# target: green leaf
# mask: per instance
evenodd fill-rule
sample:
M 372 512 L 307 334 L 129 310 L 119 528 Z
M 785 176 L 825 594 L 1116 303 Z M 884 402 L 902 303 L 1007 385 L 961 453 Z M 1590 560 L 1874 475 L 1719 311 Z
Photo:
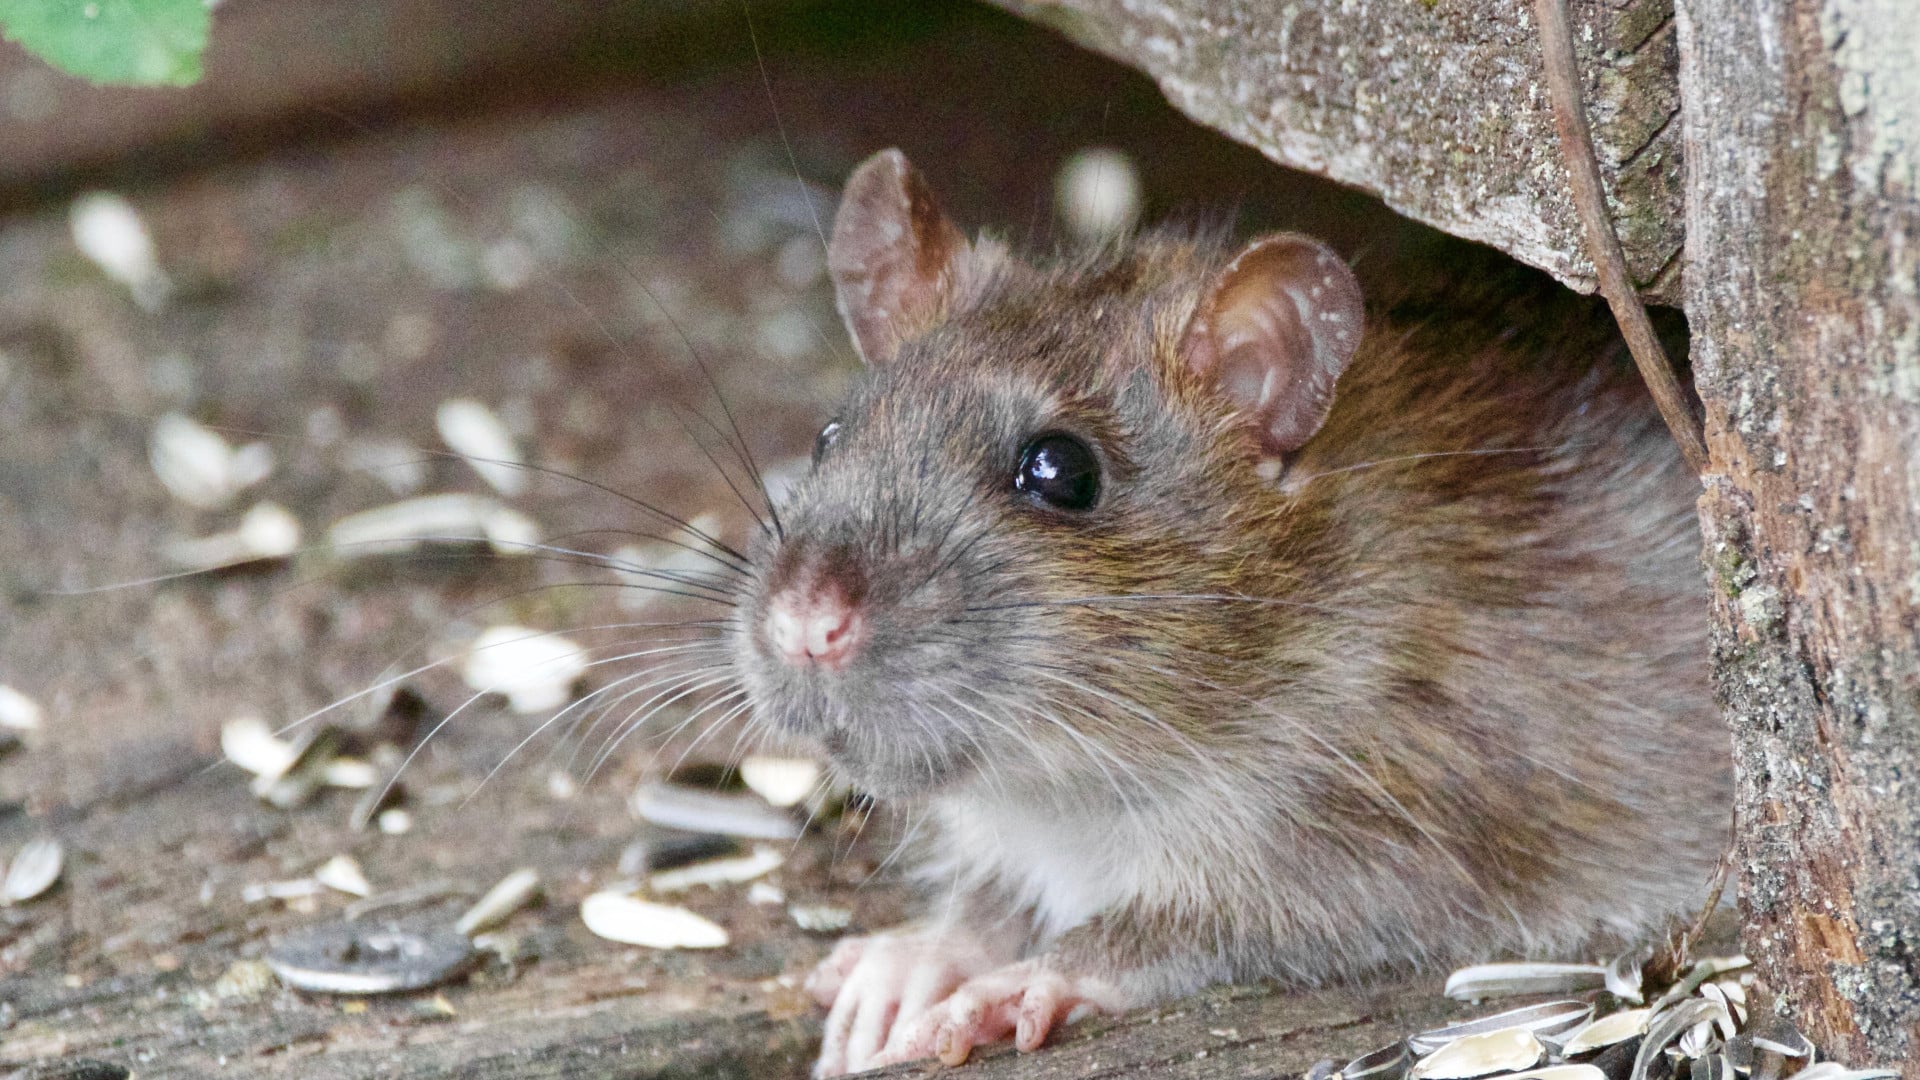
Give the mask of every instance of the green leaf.
M 0 33 L 59 69 L 100 84 L 185 86 L 201 77 L 201 55 L 207 45 L 211 9 L 207 0 L 0 0 Z

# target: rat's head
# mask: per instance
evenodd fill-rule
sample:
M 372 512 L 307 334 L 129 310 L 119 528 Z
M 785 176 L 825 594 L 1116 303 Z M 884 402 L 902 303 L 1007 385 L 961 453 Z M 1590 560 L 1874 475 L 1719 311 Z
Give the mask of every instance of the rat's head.
M 847 184 L 828 254 L 840 307 L 868 371 L 817 439 L 813 468 L 780 509 L 781 533 L 758 540 L 734 635 L 736 660 L 761 722 L 819 742 L 850 780 L 880 796 L 923 793 L 976 778 L 986 784 L 1061 783 L 1082 774 L 1123 784 L 1133 763 L 1209 742 L 1206 722 L 1181 704 L 1209 696 L 1203 686 L 1235 679 L 1230 661 L 1258 627 L 1271 634 L 1277 609 L 1218 600 L 1283 594 L 1297 579 L 1281 531 L 1312 532 L 1263 475 L 1317 432 L 1360 333 L 1360 293 L 1344 263 L 1316 243 L 1293 235 L 1267 237 L 1236 253 L 1188 238 L 1150 237 L 1054 267 L 1024 264 L 990 241 L 968 243 L 903 156 L 891 150 L 866 161 Z

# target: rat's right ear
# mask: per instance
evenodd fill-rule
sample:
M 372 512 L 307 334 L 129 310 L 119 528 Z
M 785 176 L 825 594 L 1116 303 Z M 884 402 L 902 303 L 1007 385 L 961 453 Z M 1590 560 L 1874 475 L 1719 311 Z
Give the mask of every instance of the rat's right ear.
M 835 287 L 838 307 L 865 362 L 875 366 L 890 361 L 902 345 L 940 320 L 967 267 L 970 250 L 966 238 L 945 215 L 927 182 L 898 149 L 887 149 L 872 156 L 856 169 L 844 189 L 828 250 L 828 268 Z
M 1277 234 L 1252 242 L 1214 280 L 1184 332 L 1179 350 L 1190 371 L 1208 379 L 1255 423 L 1265 452 L 1278 457 L 1299 449 L 1319 430 L 1331 408 L 1336 383 L 1354 354 L 1362 333 L 1363 299 L 1359 284 L 1341 257 L 1314 240 L 1295 234 Z

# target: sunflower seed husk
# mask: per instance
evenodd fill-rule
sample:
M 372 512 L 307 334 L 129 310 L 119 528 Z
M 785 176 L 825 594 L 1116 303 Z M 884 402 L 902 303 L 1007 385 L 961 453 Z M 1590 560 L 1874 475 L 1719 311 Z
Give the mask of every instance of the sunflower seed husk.
M 1715 1042 L 1715 1019 L 1723 1019 L 1730 1024 L 1730 1019 L 1723 1016 L 1701 1021 L 1688 1029 L 1680 1037 L 1676 1044 L 1676 1048 L 1680 1057 L 1688 1059 L 1700 1058 Z
M 326 891 L 326 886 L 311 877 L 284 881 L 248 883 L 242 887 L 241 898 L 244 903 L 252 904 L 272 900 L 296 900 L 319 895 Z
M 255 443 L 235 449 L 224 436 L 181 413 L 167 413 L 156 421 L 149 440 L 149 463 L 160 483 L 176 498 L 203 511 L 223 508 L 241 491 L 266 478 L 273 469 L 272 449 L 265 443 Z
M 629 843 L 622 851 L 617 864 L 616 874 L 623 879 L 638 879 L 652 872 L 668 870 L 698 862 L 735 855 L 743 851 L 740 843 L 732 837 L 709 833 L 690 833 L 677 830 L 668 830 Z
M 349 855 L 337 854 L 324 863 L 313 872 L 313 879 L 329 888 L 361 898 L 367 898 L 374 891 L 359 863 Z
M 1539 1063 L 1545 1055 L 1545 1048 L 1532 1033 L 1517 1027 L 1461 1037 L 1419 1060 L 1408 1073 L 1412 1080 L 1470 1080 L 1496 1073 L 1528 1069 Z
M 1734 1073 L 1726 1054 L 1710 1054 L 1693 1060 L 1690 1067 L 1690 1080 L 1734 1080 Z
M 372 763 L 358 758 L 340 757 L 328 762 L 322 770 L 322 781 L 328 787 L 362 790 L 373 787 L 380 779 L 380 773 Z
M 436 413 L 436 427 L 444 442 L 465 460 L 483 480 L 503 495 L 512 496 L 520 494 L 526 486 L 527 474 L 524 468 L 524 458 L 508 428 L 488 406 L 474 399 L 456 398 L 442 402 Z
M 413 824 L 412 815 L 404 809 L 390 808 L 380 812 L 376 819 L 376 825 L 380 832 L 387 835 L 401 835 L 409 832 Z
M 797 805 L 806 799 L 819 783 L 822 771 L 819 763 L 809 759 L 749 755 L 740 762 L 739 771 L 742 781 L 771 805 L 783 809 Z
M 1793 1075 L 1787 1080 L 1898 1080 L 1901 1074 L 1897 1069 L 1850 1069 L 1833 1062 L 1823 1062 L 1806 1067 Z
M 456 931 L 470 938 L 498 925 L 532 901 L 540 892 L 540 879 L 537 872 L 529 868 L 521 868 L 510 873 L 485 894 L 460 916 L 455 925 Z
M 1415 1054 L 1430 1054 L 1463 1037 L 1510 1030 L 1528 1031 L 1545 1042 L 1558 1044 L 1564 1035 L 1586 1025 L 1593 1015 L 1593 1005 L 1575 1000 L 1563 1000 L 1510 1010 L 1489 1016 L 1461 1022 L 1413 1035 L 1406 1040 Z
M 299 522 L 290 512 L 276 503 L 262 502 L 251 508 L 235 529 L 205 536 L 176 539 L 166 544 L 165 555 L 173 564 L 190 569 L 218 569 L 257 561 L 287 558 L 299 549 L 302 534 Z
M 851 924 L 853 914 L 850 909 L 829 905 L 789 905 L 788 914 L 796 926 L 804 931 L 815 933 L 837 933 L 843 931 Z
M 310 729 L 292 744 L 293 759 L 286 769 L 277 774 L 258 774 L 250 786 L 255 795 L 279 809 L 290 810 L 303 804 L 324 785 L 325 766 L 337 755 L 341 742 L 340 732 L 329 724 Z
M 42 707 L 32 698 L 10 686 L 0 684 L 0 726 L 20 731 L 34 731 L 41 727 L 44 715 Z
M 1351 1060 L 1335 1074 L 1341 1080 L 1401 1080 L 1405 1077 L 1414 1055 L 1403 1040 Z
M 1770 1023 L 1755 1029 L 1752 1034 L 1752 1047 L 1757 1052 L 1773 1052 L 1791 1060 L 1811 1056 L 1814 1048 L 1810 1040 L 1789 1022 L 1777 1018 Z
M 1573 993 L 1606 986 L 1607 969 L 1597 965 L 1544 963 L 1496 963 L 1471 966 L 1457 970 L 1450 975 L 1443 991 L 1446 997 L 1456 1000 L 1475 1001 L 1497 997 L 1527 994 Z
M 407 992 L 437 985 L 466 972 L 480 957 L 467 938 L 448 929 L 406 929 L 397 925 L 347 921 L 310 928 L 287 937 L 270 949 L 265 961 L 284 983 L 304 991 L 344 995 L 364 995 Z
M 327 529 L 326 540 L 337 555 L 352 558 L 403 553 L 427 543 L 487 543 L 497 555 L 525 555 L 539 539 L 539 530 L 532 520 L 491 497 L 460 493 L 442 493 L 403 500 L 342 517 Z
M 652 782 L 641 785 L 630 800 L 631 811 L 642 819 L 664 827 L 764 840 L 784 840 L 798 837 L 802 829 L 790 814 L 770 807 L 754 796 L 705 791 L 667 783 Z
M 160 266 L 151 233 L 135 208 L 119 194 L 95 191 L 80 195 L 71 205 L 69 212 L 70 233 L 77 249 L 109 278 L 128 289 L 138 305 L 149 312 L 161 309 L 173 287 Z
M 406 790 L 403 784 L 389 777 L 386 781 L 369 785 L 356 800 L 349 816 L 350 827 L 357 831 L 363 831 L 381 821 L 386 813 L 405 812 L 394 810 L 395 806 L 406 798 Z M 382 832 L 387 831 L 382 824 Z
M 581 918 L 591 932 L 609 940 L 656 949 L 701 949 L 725 947 L 730 939 L 724 928 L 684 908 L 645 901 L 623 893 L 604 891 L 589 895 L 581 904 Z
M 1747 956 L 1703 958 L 1695 963 L 1686 976 L 1672 986 L 1652 1007 L 1658 1011 L 1694 994 L 1702 984 L 1723 974 L 1749 967 L 1751 962 Z
M 648 880 L 649 890 L 660 895 L 685 891 L 698 886 L 712 886 L 744 883 L 761 877 L 784 864 L 785 858 L 778 850 L 760 846 L 748 855 L 697 862 L 652 874 Z
M 760 906 L 774 906 L 786 903 L 786 895 L 783 889 L 768 882 L 761 881 L 751 884 L 747 893 L 748 902 Z
M 1723 1006 L 1705 999 L 1689 998 L 1655 1014 L 1637 1053 L 1633 1069 L 1630 1075 L 1631 1080 L 1646 1080 L 1654 1062 L 1668 1046 L 1684 1032 L 1703 1020 L 1710 1020 L 1726 1011 Z
M 1333 1059 L 1322 1059 L 1313 1065 L 1301 1080 L 1331 1080 L 1337 1073 Z
M 294 744 L 277 737 L 265 721 L 257 716 L 245 715 L 222 724 L 220 740 L 223 753 L 231 762 L 255 776 L 281 777 L 294 763 L 298 755 Z
M 9 906 L 31 900 L 46 892 L 61 876 L 64 863 L 64 847 L 59 841 L 51 837 L 39 837 L 27 842 L 14 857 L 0 883 L 0 906 Z
M 1591 1064 L 1561 1064 L 1501 1076 L 1498 1080 L 1607 1080 L 1606 1073 Z
M 548 711 L 567 703 L 588 665 L 586 650 L 566 637 L 517 626 L 503 625 L 488 628 L 471 644 L 461 677 L 476 691 L 505 695 L 513 711 L 524 715 Z
M 1737 1032 L 1736 1013 L 1744 1017 L 1744 1006 L 1734 1003 L 1724 989 L 1723 984 L 1711 981 L 1702 984 L 1699 990 L 1701 998 L 1719 1003 L 1726 1009 L 1726 1015 L 1715 1019 L 1722 1039 L 1732 1039 Z
M 1625 1001 L 1637 1005 L 1644 1003 L 1643 977 L 1644 955 L 1636 951 L 1621 954 L 1608 964 L 1605 974 L 1605 987 L 1608 992 Z
M 1652 1013 L 1647 1007 L 1620 1011 L 1595 1020 L 1572 1034 L 1561 1048 L 1561 1053 L 1569 1057 L 1599 1049 L 1622 1042 L 1644 1033 Z

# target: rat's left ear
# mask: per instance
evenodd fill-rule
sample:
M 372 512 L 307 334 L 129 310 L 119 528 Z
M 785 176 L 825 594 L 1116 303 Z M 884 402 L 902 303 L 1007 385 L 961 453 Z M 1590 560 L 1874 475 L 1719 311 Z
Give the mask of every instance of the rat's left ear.
M 1256 423 L 1265 452 L 1277 456 L 1299 449 L 1320 429 L 1330 411 L 1336 383 L 1360 343 L 1364 301 L 1357 281 L 1343 260 L 1320 243 L 1296 234 L 1276 234 L 1251 243 L 1214 280 L 1184 332 L 1179 351 L 1191 371 L 1210 380 Z
M 875 366 L 890 362 L 903 343 L 926 331 L 943 316 L 969 265 L 970 247 L 961 231 L 947 218 L 929 184 L 898 149 L 888 149 L 873 155 L 854 171 L 844 190 L 828 248 L 828 268 L 835 287 L 838 306 L 864 361 Z

